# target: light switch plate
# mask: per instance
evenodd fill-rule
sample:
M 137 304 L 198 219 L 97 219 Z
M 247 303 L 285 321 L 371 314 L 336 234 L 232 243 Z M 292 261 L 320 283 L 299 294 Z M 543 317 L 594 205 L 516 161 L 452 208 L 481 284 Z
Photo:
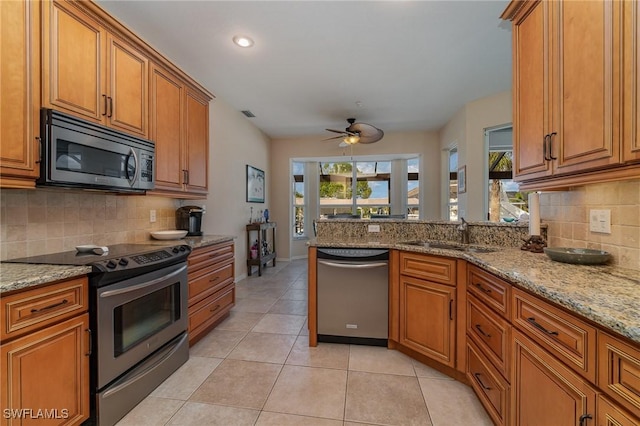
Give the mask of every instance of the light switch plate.
M 369 224 L 368 227 L 368 232 L 373 233 L 379 233 L 380 231 L 380 225 L 376 224 Z
M 603 233 L 607 234 L 611 234 L 611 210 L 607 209 L 601 210 L 590 209 L 589 212 L 589 228 L 591 232 Z

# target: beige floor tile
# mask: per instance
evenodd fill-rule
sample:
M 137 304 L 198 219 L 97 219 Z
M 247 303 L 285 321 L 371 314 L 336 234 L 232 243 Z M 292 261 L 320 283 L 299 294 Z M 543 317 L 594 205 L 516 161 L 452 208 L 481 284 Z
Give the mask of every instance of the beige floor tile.
M 190 356 L 206 357 L 225 358 L 242 339 L 246 336 L 247 332 L 245 331 L 233 331 L 216 328 L 194 345 L 194 346 L 190 348 Z
M 301 329 L 301 330 L 299 334 L 302 335 L 309 336 L 308 319 L 309 318 L 307 318 Z
M 308 289 L 308 283 L 306 278 L 304 279 L 299 279 L 294 282 L 291 286 L 290 289 L 300 290 L 304 290 L 307 291 Z
M 470 387 L 454 380 L 443 380 L 423 378 L 418 378 L 419 382 L 434 426 L 462 425 L 489 426 L 493 424 Z
M 232 359 L 283 364 L 285 361 L 296 339 L 295 335 L 286 335 L 266 333 L 255 333 L 251 332 L 240 342 L 227 358 Z
M 254 425 L 260 411 L 254 410 L 201 403 L 187 402 L 172 418 L 168 425 L 175 426 L 183 425 L 186 426 L 249 426 Z
M 301 289 L 289 289 L 287 292 L 282 295 L 281 299 L 288 300 L 307 300 L 308 296 L 308 294 L 307 290 Z
M 273 314 L 267 313 L 252 329 L 253 332 L 299 335 L 298 334 L 305 321 L 305 316 L 298 315 L 278 314 Z
M 153 397 L 149 396 L 142 401 L 122 419 L 115 426 L 154 426 L 166 424 L 169 420 L 182 406 L 186 402 L 179 400 Z
M 218 358 L 204 358 L 191 356 L 188 361 L 184 364 L 151 393 L 151 396 L 185 400 L 187 400 L 191 395 L 223 360 Z
M 341 369 L 347 369 L 349 361 L 349 345 L 325 343 L 320 343 L 315 347 L 309 347 L 309 341 L 308 336 L 299 336 L 296 341 L 287 359 L 286 364 L 294 365 Z
M 277 300 L 277 297 L 253 297 L 253 295 L 249 295 L 251 296 L 236 299 L 236 303 L 233 309 L 235 311 L 244 312 L 261 313 L 263 314 L 269 311 L 269 310 Z
M 441 372 L 422 363 L 416 360 L 412 360 L 415 372 L 417 377 L 423 377 L 435 379 L 454 380 L 454 379 Z
M 351 345 L 349 360 L 349 370 L 377 373 L 392 374 L 411 376 L 415 376 L 415 372 L 411 358 L 398 351 L 380 347 L 357 345 Z
M 307 300 L 279 300 L 271 307 L 268 313 L 289 314 L 306 316 L 308 312 Z
M 281 365 L 274 364 L 227 359 L 208 377 L 189 399 L 190 402 L 203 402 L 258 410 L 262 408 L 281 370 Z
M 234 306 L 230 313 L 230 316 L 219 324 L 215 329 L 217 330 L 240 331 L 249 332 L 262 317 L 265 314 L 261 313 L 237 311 Z
M 340 420 L 343 420 L 347 372 L 342 370 L 315 368 L 285 365 L 265 405 L 264 410 L 273 412 L 302 415 Z
M 351 421 L 390 425 L 431 425 L 429 417 L 417 378 L 396 375 L 380 374 L 353 371 L 349 371 L 347 386 L 345 420 Z
M 255 425 L 258 426 L 334 426 L 341 426 L 343 425 L 342 421 L 338 420 L 325 419 L 316 417 L 301 416 L 288 414 L 276 413 L 262 411 Z
M 273 299 L 277 300 L 287 292 L 289 285 L 282 288 L 265 286 L 254 286 L 246 291 L 246 297 L 251 298 Z

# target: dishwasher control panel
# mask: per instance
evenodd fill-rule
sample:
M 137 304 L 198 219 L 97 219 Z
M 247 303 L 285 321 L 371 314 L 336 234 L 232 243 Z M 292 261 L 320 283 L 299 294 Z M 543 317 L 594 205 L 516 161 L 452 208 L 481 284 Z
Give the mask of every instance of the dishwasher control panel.
M 389 250 L 385 249 L 350 248 L 326 248 L 322 247 L 317 249 L 317 257 L 319 258 L 339 260 L 339 259 L 346 260 L 387 260 L 389 255 Z

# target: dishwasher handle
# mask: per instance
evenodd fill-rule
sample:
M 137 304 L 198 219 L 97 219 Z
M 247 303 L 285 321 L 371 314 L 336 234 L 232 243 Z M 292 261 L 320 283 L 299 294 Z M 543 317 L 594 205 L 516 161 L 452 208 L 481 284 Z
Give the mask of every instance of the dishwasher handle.
M 364 263 L 358 262 L 346 263 L 342 263 L 330 262 L 322 260 L 318 260 L 318 264 L 327 265 L 325 266 L 333 267 L 349 269 L 368 269 L 388 266 L 388 262 Z

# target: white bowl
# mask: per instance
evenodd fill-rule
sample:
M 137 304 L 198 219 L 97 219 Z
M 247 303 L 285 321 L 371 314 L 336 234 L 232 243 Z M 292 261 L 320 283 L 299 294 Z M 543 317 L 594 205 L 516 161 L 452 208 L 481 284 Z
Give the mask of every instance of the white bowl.
M 168 230 L 164 231 L 156 231 L 150 232 L 151 236 L 156 239 L 161 240 L 177 240 L 185 237 L 188 231 L 184 230 Z

